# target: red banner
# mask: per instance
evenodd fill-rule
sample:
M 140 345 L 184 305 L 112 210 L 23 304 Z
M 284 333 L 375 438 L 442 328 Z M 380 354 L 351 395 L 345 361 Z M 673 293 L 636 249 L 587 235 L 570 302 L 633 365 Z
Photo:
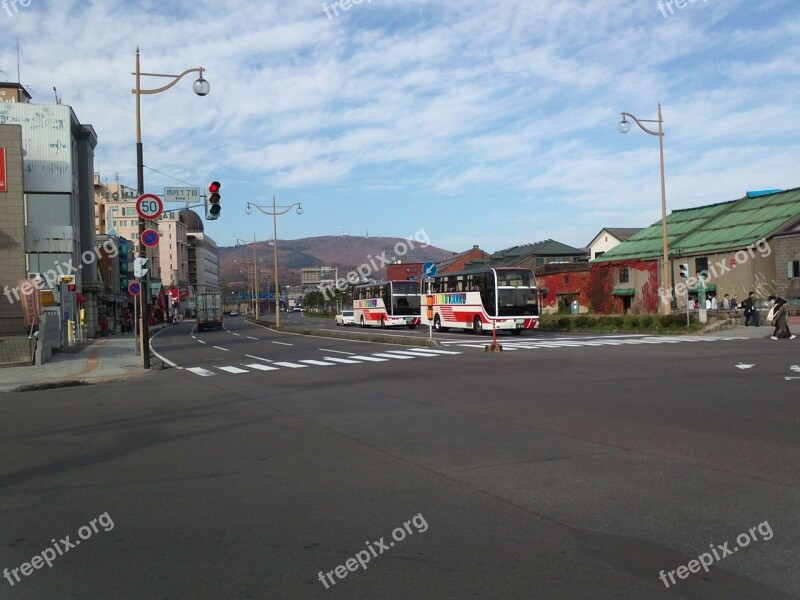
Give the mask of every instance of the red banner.
M 6 156 L 5 147 L 0 147 L 0 192 L 7 192 L 7 181 Z

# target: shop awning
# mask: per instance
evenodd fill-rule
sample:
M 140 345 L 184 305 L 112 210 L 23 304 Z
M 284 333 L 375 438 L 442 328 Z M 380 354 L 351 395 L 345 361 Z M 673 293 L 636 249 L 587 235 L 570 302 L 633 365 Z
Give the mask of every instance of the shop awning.
M 635 288 L 619 288 L 612 291 L 612 295 L 619 296 L 635 296 Z

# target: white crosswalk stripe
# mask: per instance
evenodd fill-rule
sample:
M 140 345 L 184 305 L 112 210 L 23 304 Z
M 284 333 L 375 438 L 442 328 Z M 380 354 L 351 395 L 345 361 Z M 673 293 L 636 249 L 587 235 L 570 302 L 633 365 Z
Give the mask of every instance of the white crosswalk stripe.
M 462 351 L 448 350 L 438 350 L 426 348 L 411 348 L 407 350 L 391 350 L 383 352 L 377 352 L 367 355 L 359 355 L 347 353 L 347 358 L 325 356 L 321 359 L 302 359 L 292 362 L 287 361 L 273 362 L 268 359 L 252 355 L 245 355 L 249 358 L 267 362 L 268 364 L 254 362 L 250 363 L 243 363 L 238 366 L 233 365 L 215 366 L 216 372 L 200 367 L 185 368 L 186 370 L 198 375 L 206 377 L 221 374 L 217 371 L 236 375 L 257 372 L 278 371 L 282 369 L 299 369 L 314 366 L 362 365 L 371 363 L 386 362 L 393 360 L 405 360 L 431 358 L 442 358 L 447 356 L 460 355 Z
M 672 336 L 633 335 L 629 336 L 587 337 L 565 338 L 547 338 L 539 340 L 503 341 L 499 342 L 505 351 L 545 349 L 614 346 L 629 345 L 652 345 L 709 342 L 723 342 L 749 339 L 742 337 L 690 336 Z M 448 347 L 471 348 L 483 349 L 488 343 L 484 344 L 468 341 L 460 342 L 452 340 L 444 342 Z M 435 352 L 431 349 L 420 349 L 421 352 Z

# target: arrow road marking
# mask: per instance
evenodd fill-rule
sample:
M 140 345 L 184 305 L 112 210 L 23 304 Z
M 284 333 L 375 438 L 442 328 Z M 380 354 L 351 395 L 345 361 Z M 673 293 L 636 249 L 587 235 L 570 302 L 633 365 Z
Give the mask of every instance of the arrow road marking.
M 734 365 L 738 368 L 743 370 L 748 369 L 749 369 L 755 366 L 755 364 L 748 364 L 740 363 L 736 365 Z

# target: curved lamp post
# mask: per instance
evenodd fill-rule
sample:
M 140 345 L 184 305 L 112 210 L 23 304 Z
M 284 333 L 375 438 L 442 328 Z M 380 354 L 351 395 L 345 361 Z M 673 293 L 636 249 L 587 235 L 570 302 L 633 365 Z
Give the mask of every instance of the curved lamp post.
M 631 129 L 631 124 L 625 117 L 631 118 L 645 133 L 659 137 L 660 161 L 661 191 L 662 226 L 662 240 L 663 248 L 661 285 L 663 289 L 667 289 L 670 284 L 670 276 L 667 221 L 664 156 L 663 140 L 664 136 L 661 104 L 658 103 L 658 120 L 639 119 L 630 113 L 622 112 L 622 118 L 618 126 L 619 131 L 623 134 L 627 134 Z M 661 293 L 663 314 L 667 315 L 671 313 L 670 296 Z M 658 130 L 654 132 L 642 123 L 658 123 Z
M 136 96 L 136 138 L 137 160 L 137 192 L 140 197 L 144 192 L 144 171 L 141 126 L 141 94 L 158 94 L 171 88 L 186 75 L 193 72 L 199 72 L 199 76 L 193 85 L 194 92 L 199 96 L 206 96 L 210 91 L 210 84 L 203 77 L 204 67 L 189 69 L 178 75 L 151 73 L 143 73 L 140 69 L 140 52 L 137 46 L 136 53 L 136 70 L 131 74 L 135 76 L 135 88 L 130 91 Z M 141 316 L 141 336 L 143 363 L 145 369 L 150 369 L 149 336 L 149 277 L 145 277 L 144 289 L 140 294 L 142 307 Z M 171 82 L 161 87 L 152 89 L 141 89 L 141 76 L 151 77 L 172 78 Z M 138 243 L 140 256 L 147 258 L 147 248 L 142 246 L 141 237 L 146 227 L 145 219 L 139 219 L 139 238 Z
M 274 274 L 276 294 L 276 327 L 280 327 L 280 306 L 278 268 L 278 252 L 277 229 L 277 217 L 287 213 L 295 207 L 297 215 L 303 215 L 303 210 L 300 202 L 287 206 L 276 206 L 275 202 L 275 198 L 273 195 L 271 210 L 268 205 L 258 205 L 247 201 L 245 210 L 246 214 L 251 215 L 253 207 L 262 213 L 273 217 L 274 249 Z

